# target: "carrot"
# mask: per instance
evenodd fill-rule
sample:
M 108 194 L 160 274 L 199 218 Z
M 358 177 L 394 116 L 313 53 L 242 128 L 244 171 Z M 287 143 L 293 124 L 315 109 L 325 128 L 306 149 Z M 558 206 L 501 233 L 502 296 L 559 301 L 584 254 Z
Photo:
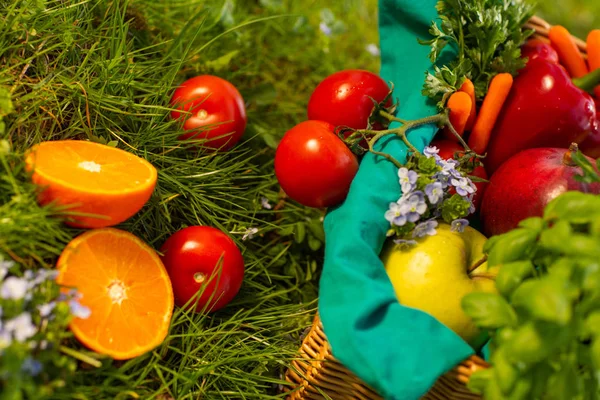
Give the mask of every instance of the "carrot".
M 509 73 L 501 73 L 492 78 L 488 91 L 483 101 L 474 127 L 470 135 L 468 143 L 469 147 L 478 154 L 484 154 L 487 148 L 493 128 L 507 98 L 513 83 L 513 76 Z
M 584 76 L 589 72 L 588 68 L 584 59 L 568 30 L 562 26 L 556 25 L 551 27 L 548 34 L 551 44 L 555 49 L 559 55 L 560 62 L 567 70 L 572 77 L 577 78 Z
M 588 35 L 587 40 L 587 47 L 588 61 L 590 72 L 600 68 L 600 29 L 596 29 L 591 31 Z M 594 91 L 596 97 L 600 100 L 600 85 L 598 85 Z
M 451 123 L 459 135 L 462 137 L 464 133 L 467 122 L 471 112 L 472 106 L 471 98 L 466 92 L 456 91 L 449 98 L 447 105 L 450 111 L 449 114 L 449 118 Z M 454 141 L 458 141 L 455 135 L 446 127 L 443 134 L 446 138 Z
M 471 131 L 475 123 L 477 111 L 476 107 L 476 103 L 475 90 L 473 82 L 468 78 L 466 78 L 459 91 L 467 93 L 470 97 L 472 102 L 470 115 L 465 128 L 466 131 Z

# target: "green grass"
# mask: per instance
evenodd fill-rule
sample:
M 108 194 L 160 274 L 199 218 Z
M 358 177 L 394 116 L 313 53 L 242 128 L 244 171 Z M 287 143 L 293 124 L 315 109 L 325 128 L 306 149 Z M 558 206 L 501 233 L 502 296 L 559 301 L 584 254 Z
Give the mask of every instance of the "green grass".
M 65 388 L 55 390 L 52 398 L 67 399 L 142 398 L 146 399 L 249 398 L 281 397 L 282 375 L 300 345 L 300 335 L 311 323 L 316 305 L 317 287 L 323 249 L 322 212 L 304 209 L 282 198 L 273 170 L 273 152 L 278 139 L 296 123 L 306 118 L 306 104 L 311 91 L 323 77 L 339 69 L 351 67 L 377 70 L 379 59 L 366 51 L 365 44 L 378 41 L 374 2 L 270 1 L 139 0 L 133 1 L 0 1 L 0 55 L 0 105 L 6 126 L 1 138 L 10 143 L 0 156 L 0 253 L 17 261 L 21 269 L 53 266 L 64 245 L 81 231 L 65 227 L 59 210 L 37 206 L 34 189 L 23 167 L 23 154 L 32 144 L 45 140 L 73 138 L 109 142 L 150 160 L 159 170 L 157 190 L 137 216 L 118 227 L 132 232 L 157 249 L 172 232 L 189 225 L 212 225 L 230 233 L 243 251 L 247 274 L 241 291 L 229 308 L 208 316 L 175 313 L 170 333 L 163 345 L 146 355 L 124 363 L 103 359 L 99 369 L 83 365 L 65 381 Z M 208 73 L 221 76 L 237 86 L 247 103 L 249 124 L 242 144 L 228 154 L 205 154 L 186 147 L 176 139 L 179 129 L 169 118 L 168 102 L 175 86 L 191 76 Z M 97 357 L 73 339 L 65 344 L 87 356 Z M 283 206 L 278 212 L 261 207 L 263 196 L 273 206 L 281 202 Z M 253 226 L 260 230 L 255 238 L 243 241 L 242 235 Z M 323 34 L 318 27 L 323 20 L 335 31 L 330 37 Z M 363 19 L 370 24 L 351 23 Z
M 81 231 L 65 227 L 58 209 L 38 207 L 22 161 L 24 151 L 38 141 L 66 138 L 88 139 L 116 145 L 150 160 L 159 170 L 158 186 L 152 198 L 140 213 L 122 225 L 157 249 L 169 234 L 187 225 L 208 224 L 229 232 L 243 250 L 247 269 L 244 287 L 229 308 L 209 316 L 176 313 L 168 340 L 150 354 L 123 363 L 103 359 L 99 370 L 83 364 L 51 397 L 59 399 L 141 398 L 145 399 L 252 398 L 282 397 L 278 389 L 287 366 L 300 344 L 300 335 L 311 322 L 316 303 L 323 248 L 322 213 L 297 206 L 283 198 L 273 174 L 273 152 L 278 139 L 295 124 L 306 118 L 306 105 L 311 91 L 324 76 L 343 68 L 361 68 L 378 71 L 380 59 L 366 51 L 366 44 L 378 42 L 376 0 L 164 0 L 102 0 L 0 0 L 0 117 L 4 117 L 5 129 L 0 126 L 0 138 L 10 143 L 10 150 L 0 147 L 0 253 L 15 260 L 22 269 L 52 266 L 67 242 Z M 177 125 L 168 118 L 168 102 L 175 86 L 191 76 L 207 73 L 218 75 L 237 85 L 247 103 L 249 124 L 243 142 L 229 154 L 210 155 L 191 150 L 177 140 Z M 590 1 L 578 16 L 570 18 L 565 10 L 576 10 L 574 1 L 543 7 L 545 16 L 574 30 L 580 35 L 593 25 L 599 26 L 598 5 Z M 255 238 L 242 242 L 244 232 L 253 226 L 260 230 Z M 284 207 L 277 211 L 261 208 L 261 198 Z M 94 357 L 72 339 L 66 345 Z M 328 37 L 318 27 L 324 21 L 334 32 Z

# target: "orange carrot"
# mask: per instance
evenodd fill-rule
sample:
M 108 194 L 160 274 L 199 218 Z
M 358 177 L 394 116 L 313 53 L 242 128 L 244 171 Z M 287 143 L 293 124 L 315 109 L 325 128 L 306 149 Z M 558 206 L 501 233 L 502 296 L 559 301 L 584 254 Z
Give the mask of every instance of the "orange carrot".
M 550 28 L 548 35 L 552 45 L 559 55 L 560 62 L 567 70 L 572 77 L 577 78 L 584 76 L 589 72 L 588 68 L 584 59 L 568 30 L 562 26 L 556 25 Z
M 466 92 L 456 91 L 449 98 L 447 105 L 450 111 L 449 114 L 449 118 L 451 123 L 459 135 L 462 137 L 472 108 L 472 103 L 471 98 Z M 448 128 L 444 128 L 444 136 L 448 139 L 455 141 L 459 141 L 455 136 Z
M 476 107 L 476 103 L 475 90 L 473 82 L 468 78 L 466 78 L 463 84 L 460 89 L 461 92 L 465 92 L 470 96 L 472 104 L 471 107 L 471 111 L 465 127 L 465 131 L 471 131 L 475 123 L 477 111 Z
M 469 147 L 478 154 L 484 154 L 487 148 L 493 128 L 507 98 L 513 83 L 513 78 L 511 74 L 507 73 L 501 73 L 492 78 L 488 91 L 484 99 L 474 127 L 470 135 L 468 143 Z
M 600 29 L 596 29 L 591 31 L 588 35 L 587 40 L 587 48 L 588 60 L 589 68 L 590 72 L 600 68 Z M 594 91 L 596 97 L 600 100 L 600 85 L 598 85 Z

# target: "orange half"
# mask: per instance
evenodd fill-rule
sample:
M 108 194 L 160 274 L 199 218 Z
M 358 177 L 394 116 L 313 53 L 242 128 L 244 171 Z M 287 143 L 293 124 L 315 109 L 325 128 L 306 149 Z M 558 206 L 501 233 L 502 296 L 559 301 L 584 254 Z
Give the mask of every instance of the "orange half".
M 79 140 L 45 141 L 32 147 L 25 158 L 28 170 L 33 171 L 32 182 L 44 188 L 38 197 L 41 204 L 55 203 L 59 205 L 70 206 L 69 211 L 84 215 L 74 215 L 67 224 L 83 228 L 97 228 L 117 225 L 133 216 L 144 206 L 151 196 L 157 181 L 157 169 L 146 160 L 124 150 L 97 143 Z
M 57 263 L 59 274 L 56 282 L 68 288 L 74 288 L 81 294 L 80 303 L 90 309 L 91 315 L 85 319 L 74 317 L 70 324 L 70 328 L 78 340 L 91 349 L 99 353 L 108 355 L 116 359 L 130 359 L 146 353 L 162 343 L 168 332 L 174 305 L 174 298 L 170 279 L 162 262 L 154 250 L 131 233 L 113 228 L 102 228 L 88 231 L 72 240 L 63 251 Z

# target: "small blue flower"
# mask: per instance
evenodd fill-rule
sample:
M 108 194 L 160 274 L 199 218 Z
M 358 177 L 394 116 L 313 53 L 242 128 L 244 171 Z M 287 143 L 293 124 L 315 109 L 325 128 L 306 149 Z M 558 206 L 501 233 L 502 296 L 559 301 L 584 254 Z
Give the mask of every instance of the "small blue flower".
M 417 225 L 413 232 L 413 238 L 419 238 L 427 236 L 434 236 L 437 232 L 435 228 L 438 226 L 438 222 L 435 220 L 428 220 Z
M 440 150 L 435 146 L 429 146 L 424 148 L 423 154 L 428 158 L 434 157 L 438 161 L 442 159 L 439 156 L 439 152 Z
M 249 239 L 253 239 L 256 234 L 258 233 L 259 229 L 255 227 L 254 227 L 246 229 L 241 241 L 245 241 Z
M 385 214 L 385 218 L 392 224 L 398 226 L 402 226 L 406 224 L 407 220 L 405 213 L 405 210 L 400 203 L 395 202 L 389 204 L 389 210 Z
M 444 194 L 442 182 L 434 182 L 434 183 L 428 184 L 425 188 L 425 192 L 431 204 L 435 205 L 442 199 Z
M 91 314 L 91 310 L 87 307 L 80 304 L 78 300 L 74 299 L 73 299 L 68 302 L 71 314 L 76 317 L 82 319 L 88 319 Z
M 451 185 L 455 187 L 456 191 L 459 195 L 464 197 L 475 192 L 476 188 L 470 180 L 470 179 L 462 177 L 458 179 L 454 178 L 450 180 Z
M 411 192 L 414 188 L 416 184 L 418 177 L 418 172 L 410 170 L 404 167 L 401 168 L 399 168 L 398 173 L 399 180 L 401 187 L 403 193 L 407 193 Z
M 324 22 L 321 22 L 319 26 L 320 29 L 322 33 L 323 33 L 327 36 L 331 36 L 332 32 L 331 28 Z
M 4 278 L 8 273 L 8 270 L 15 264 L 11 261 L 4 261 L 0 259 L 0 280 L 3 280 Z
M 457 219 L 451 222 L 451 231 L 453 232 L 457 232 L 462 233 L 469 224 L 469 221 L 465 219 Z
M 11 333 L 7 330 L 0 327 L 0 350 L 1 350 L 8 347 L 12 342 L 12 340 Z
M 366 51 L 370 53 L 372 55 L 376 57 L 380 55 L 380 50 L 376 44 L 372 43 L 371 43 L 366 46 Z
M 449 185 L 449 181 L 450 177 L 449 175 L 442 172 L 438 172 L 432 176 L 433 179 L 438 182 L 442 185 L 442 189 L 446 189 Z
M 445 160 L 444 160 L 440 158 L 437 162 L 438 163 L 436 164 L 442 168 L 442 174 L 449 175 L 453 175 L 457 173 L 456 168 L 459 164 L 459 162 L 453 159 Z
M 56 306 L 56 302 L 52 302 L 38 306 L 38 309 L 42 318 L 48 318 Z
M 23 342 L 35 335 L 37 333 L 37 329 L 32 321 L 31 314 L 27 312 L 23 312 L 23 313 L 16 317 L 10 320 L 6 321 L 4 328 L 19 342 Z
M 25 279 L 12 276 L 6 279 L 3 283 L 0 289 L 0 297 L 3 299 L 7 299 L 18 300 L 23 299 L 26 295 L 29 288 L 28 281 Z
M 272 209 L 272 207 L 267 198 L 265 197 L 261 197 L 261 206 L 265 209 Z
M 41 363 L 37 360 L 34 359 L 30 357 L 29 357 L 24 360 L 24 361 L 21 367 L 21 368 L 24 372 L 28 373 L 32 376 L 36 376 L 41 372 L 43 368 Z
M 420 191 L 417 191 L 401 198 L 399 202 L 402 208 L 405 212 L 407 220 L 412 223 L 417 222 L 420 218 L 427 210 L 427 205 L 425 201 L 424 193 Z

